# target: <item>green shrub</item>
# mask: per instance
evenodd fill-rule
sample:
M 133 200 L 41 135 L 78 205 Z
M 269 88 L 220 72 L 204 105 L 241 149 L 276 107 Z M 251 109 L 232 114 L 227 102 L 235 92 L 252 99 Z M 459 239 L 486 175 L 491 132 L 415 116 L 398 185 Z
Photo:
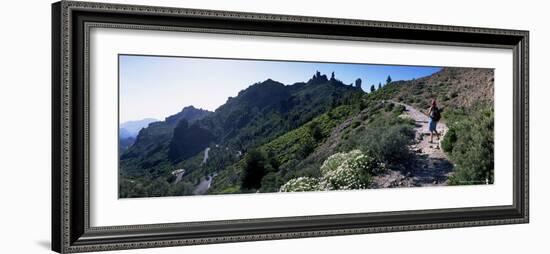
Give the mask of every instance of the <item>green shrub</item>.
M 469 184 L 494 183 L 494 114 L 492 108 L 487 108 L 467 113 L 462 111 L 452 112 L 449 123 L 449 131 L 443 141 L 443 148 L 450 156 L 455 165 L 454 175 L 450 177 L 450 184 L 457 185 Z
M 195 189 L 195 185 L 189 182 L 179 182 L 171 187 L 170 191 L 170 195 L 175 196 L 191 195 L 192 194 L 194 189 Z
M 414 140 L 414 131 L 410 125 L 403 124 L 399 124 L 388 127 L 377 127 L 369 128 L 367 132 L 359 141 L 359 145 L 363 151 L 372 156 L 379 161 L 383 162 L 390 165 L 400 164 L 408 160 L 410 157 L 409 145 L 411 145 Z
M 261 181 L 261 185 L 260 192 L 276 192 L 279 190 L 280 186 L 284 184 L 284 180 L 283 179 L 278 173 L 274 172 L 270 172 L 264 176 Z
M 448 153 L 452 153 L 454 143 L 456 142 L 457 138 L 456 134 L 456 130 L 454 128 L 450 128 L 444 137 L 444 138 L 442 141 L 442 150 Z
M 389 102 L 391 103 L 387 103 L 385 106 L 385 111 L 387 112 L 391 112 L 393 109 L 395 105 L 396 104 Z
M 316 121 L 311 121 L 310 125 L 307 126 L 308 132 L 311 137 L 317 142 L 322 140 L 324 137 L 323 131 L 320 126 L 320 124 Z
M 147 195 L 146 189 L 144 185 L 140 181 L 136 180 L 123 179 L 120 181 L 119 188 L 119 198 L 125 198 L 142 197 Z
M 313 152 L 317 144 L 317 142 L 310 136 L 308 136 L 301 139 L 300 140 L 297 145 L 298 145 L 298 149 L 297 150 L 300 157 L 303 158 L 307 157 L 309 154 Z
M 170 186 L 168 182 L 164 179 L 163 178 L 159 178 L 155 180 L 147 187 L 147 192 L 149 197 L 157 197 L 166 196 L 168 195 L 170 190 Z
M 394 108 L 393 112 L 398 115 L 403 113 L 406 109 L 407 108 L 403 105 L 400 104 L 398 105 Z
M 242 172 L 241 181 L 241 185 L 242 189 L 259 189 L 261 186 L 262 179 L 267 173 L 275 171 L 275 170 L 271 162 L 267 157 L 264 151 L 256 150 L 250 150 L 246 155 L 244 159 L 244 166 Z

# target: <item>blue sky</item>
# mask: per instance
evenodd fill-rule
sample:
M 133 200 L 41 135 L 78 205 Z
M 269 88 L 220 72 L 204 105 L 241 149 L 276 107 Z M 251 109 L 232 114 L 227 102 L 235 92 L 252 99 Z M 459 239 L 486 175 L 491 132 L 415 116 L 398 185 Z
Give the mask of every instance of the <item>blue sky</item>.
M 408 80 L 429 75 L 440 70 L 440 67 L 403 66 L 389 65 L 327 63 L 276 61 L 173 57 L 119 55 L 120 123 L 132 120 L 138 120 L 146 118 L 155 118 L 161 120 L 180 111 L 183 107 L 191 105 L 212 111 L 226 102 L 227 98 L 231 96 L 236 96 L 238 92 L 255 83 L 263 81 L 269 78 L 288 85 L 298 82 L 304 82 L 310 79 L 317 70 L 330 77 L 331 72 L 335 72 L 335 77 L 347 84 L 354 82 L 357 78 L 362 78 L 363 90 L 368 90 L 371 84 L 384 83 L 389 74 L 394 81 L 401 80 Z

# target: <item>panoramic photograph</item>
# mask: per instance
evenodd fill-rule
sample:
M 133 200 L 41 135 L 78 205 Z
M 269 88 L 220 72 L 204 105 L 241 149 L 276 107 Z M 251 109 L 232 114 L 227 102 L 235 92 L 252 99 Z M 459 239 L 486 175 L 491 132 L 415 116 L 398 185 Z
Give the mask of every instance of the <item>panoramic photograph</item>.
M 353 191 L 373 189 L 494 184 L 494 69 L 453 67 L 388 65 L 361 63 L 343 63 L 133 55 L 119 55 L 119 89 L 118 168 L 119 198 L 126 198 L 319 191 Z

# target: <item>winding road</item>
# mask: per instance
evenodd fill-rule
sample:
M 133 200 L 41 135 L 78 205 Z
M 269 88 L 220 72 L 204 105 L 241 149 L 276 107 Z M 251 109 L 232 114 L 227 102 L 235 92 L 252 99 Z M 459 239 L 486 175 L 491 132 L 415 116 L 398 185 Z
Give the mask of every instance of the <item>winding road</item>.
M 200 183 L 196 186 L 194 191 L 193 192 L 194 195 L 202 195 L 206 193 L 211 186 L 212 181 L 216 174 L 214 174 L 205 177 L 201 179 Z
M 216 173 L 209 175 L 202 178 L 200 182 L 195 188 L 193 192 L 194 195 L 202 195 L 206 193 L 211 186 L 211 185 L 213 178 L 218 174 Z M 209 147 L 204 150 L 204 156 L 201 165 L 205 164 L 209 158 L 210 147 L 209 149 Z
M 210 147 L 207 147 L 204 151 L 204 156 L 202 161 L 201 164 L 202 165 L 206 163 L 209 157 Z
M 215 172 L 214 174 L 203 177 L 199 183 L 195 188 L 193 191 L 194 196 L 195 195 L 201 195 L 206 193 L 210 187 L 213 179 L 217 174 Z M 184 169 L 179 169 L 172 171 L 172 174 L 176 176 L 176 178 L 173 184 L 176 184 L 181 181 L 186 172 Z M 210 147 L 209 149 L 209 147 L 204 150 L 204 155 L 203 159 L 201 163 L 201 166 L 206 163 L 209 158 Z

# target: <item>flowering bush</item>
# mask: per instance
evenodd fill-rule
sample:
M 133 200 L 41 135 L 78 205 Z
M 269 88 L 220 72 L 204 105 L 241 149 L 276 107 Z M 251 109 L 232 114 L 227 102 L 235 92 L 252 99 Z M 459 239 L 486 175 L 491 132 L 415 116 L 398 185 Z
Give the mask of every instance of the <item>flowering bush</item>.
M 370 177 L 367 173 L 363 171 L 358 168 L 353 168 L 350 163 L 344 163 L 338 167 L 334 170 L 329 172 L 325 175 L 322 176 L 318 186 L 319 190 L 341 190 L 362 189 L 366 189 L 370 181 Z
M 367 155 L 363 154 L 361 154 L 356 157 L 347 161 L 347 164 L 348 162 L 350 168 L 361 170 L 364 170 L 370 173 L 370 172 L 376 164 L 375 160 L 371 157 Z
M 318 184 L 319 180 L 317 178 L 307 177 L 300 177 L 289 180 L 288 182 L 281 186 L 280 191 L 281 192 L 292 192 L 311 191 L 318 190 Z
M 362 154 L 360 150 L 353 150 L 347 153 L 337 153 L 332 155 L 325 160 L 320 168 L 321 175 L 323 175 L 327 174 L 332 171 L 336 170 L 339 166 L 343 164 L 347 161 L 356 157 Z
M 327 158 L 323 163 L 320 169 L 322 175 L 319 179 L 307 177 L 300 177 L 289 181 L 279 189 L 281 192 L 294 191 L 331 190 L 339 190 L 366 189 L 371 181 L 371 174 L 374 172 L 379 172 L 383 166 L 370 156 L 364 154 L 359 150 L 353 150 L 346 153 L 337 153 Z

